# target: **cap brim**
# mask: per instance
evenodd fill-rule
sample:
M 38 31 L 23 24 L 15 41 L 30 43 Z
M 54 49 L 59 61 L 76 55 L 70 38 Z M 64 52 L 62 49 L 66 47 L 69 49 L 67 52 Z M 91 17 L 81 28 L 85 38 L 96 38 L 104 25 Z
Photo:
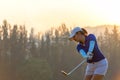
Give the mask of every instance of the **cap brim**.
M 74 34 L 70 34 L 69 40 L 72 41 L 74 36 L 76 35 Z

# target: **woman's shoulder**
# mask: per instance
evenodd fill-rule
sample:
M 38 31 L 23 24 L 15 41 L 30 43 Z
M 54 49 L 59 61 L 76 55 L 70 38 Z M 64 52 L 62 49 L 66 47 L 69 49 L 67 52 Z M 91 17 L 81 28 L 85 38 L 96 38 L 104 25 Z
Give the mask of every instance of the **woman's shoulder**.
M 77 48 L 81 48 L 82 44 L 80 43 L 78 43 L 77 46 Z
M 96 38 L 94 34 L 89 34 L 88 37 L 89 38 L 97 39 Z
M 81 48 L 81 43 L 78 43 L 76 47 L 77 50 L 79 51 Z
M 82 44 L 80 42 L 76 45 L 78 46 L 81 46 Z
M 95 38 L 95 35 L 94 34 L 90 34 L 87 36 L 94 36 Z

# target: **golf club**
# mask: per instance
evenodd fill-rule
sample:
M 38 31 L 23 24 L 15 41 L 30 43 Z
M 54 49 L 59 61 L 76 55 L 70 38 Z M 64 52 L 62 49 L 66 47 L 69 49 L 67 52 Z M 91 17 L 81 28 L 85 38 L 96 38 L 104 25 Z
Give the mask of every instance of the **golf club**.
M 85 62 L 86 62 L 86 59 L 84 60 L 73 69 L 69 72 L 68 73 L 62 70 L 61 73 L 66 76 L 70 75 L 72 72 L 73 72 Z

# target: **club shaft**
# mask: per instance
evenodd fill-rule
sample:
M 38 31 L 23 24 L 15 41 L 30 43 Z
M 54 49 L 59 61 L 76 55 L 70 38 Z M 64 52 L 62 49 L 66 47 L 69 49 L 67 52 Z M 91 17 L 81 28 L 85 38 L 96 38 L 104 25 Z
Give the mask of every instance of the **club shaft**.
M 73 69 L 68 73 L 66 74 L 69 75 L 73 72 L 79 67 L 86 61 L 86 59 L 84 60 Z

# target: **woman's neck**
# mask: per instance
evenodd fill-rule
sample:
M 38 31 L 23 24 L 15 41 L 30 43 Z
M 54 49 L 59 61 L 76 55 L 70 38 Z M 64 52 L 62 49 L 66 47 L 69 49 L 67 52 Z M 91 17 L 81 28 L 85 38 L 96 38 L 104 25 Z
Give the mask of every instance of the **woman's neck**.
M 82 44 L 85 44 L 85 36 L 83 36 L 82 41 L 81 39 Z

